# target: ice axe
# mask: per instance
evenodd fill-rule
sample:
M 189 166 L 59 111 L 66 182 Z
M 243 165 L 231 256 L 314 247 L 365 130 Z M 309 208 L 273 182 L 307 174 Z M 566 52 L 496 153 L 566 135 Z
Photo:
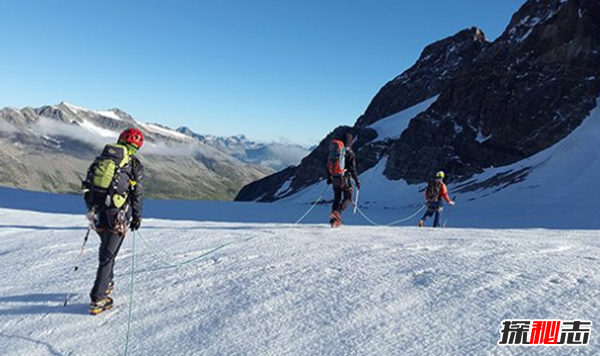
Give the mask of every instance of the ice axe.
M 73 273 L 78 271 L 81 264 L 83 255 L 85 251 L 85 247 L 89 238 L 90 232 L 94 229 L 95 217 L 95 208 L 93 208 L 88 212 L 87 217 L 90 222 L 86 234 L 85 234 L 83 243 L 80 250 L 78 261 L 74 268 Z M 66 307 L 68 303 L 71 293 L 69 292 L 66 296 L 64 302 L 64 307 Z
M 90 225 L 87 230 L 86 234 L 84 238 L 84 241 L 80 251 L 79 256 L 78 262 L 75 266 L 73 272 L 77 272 L 79 269 L 82 259 L 85 250 L 85 246 L 88 240 L 89 236 L 90 233 L 92 229 Z M 64 307 L 66 307 L 71 293 L 69 292 L 65 298 L 64 303 Z

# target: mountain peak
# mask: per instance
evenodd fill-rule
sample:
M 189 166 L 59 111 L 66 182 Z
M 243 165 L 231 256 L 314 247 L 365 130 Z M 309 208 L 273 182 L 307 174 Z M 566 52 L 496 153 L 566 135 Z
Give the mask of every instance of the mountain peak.
M 182 126 L 178 128 L 177 127 L 176 131 L 185 135 L 190 136 L 190 137 L 194 135 L 194 132 L 188 127 L 186 126 Z
M 475 26 L 474 25 L 471 29 L 473 32 L 474 39 L 478 41 L 482 41 L 489 42 L 489 41 L 485 35 L 485 33 L 479 28 Z
M 286 197 L 321 182 L 326 174 L 322 167 L 326 167 L 329 139 L 344 130 L 352 130 L 360 139 L 355 148 L 360 174 L 373 169 L 369 176 L 379 175 L 385 187 L 391 181 L 402 180 L 409 184 L 420 184 L 441 168 L 455 181 L 465 181 L 492 167 L 505 167 L 522 161 L 558 143 L 577 128 L 596 105 L 600 89 L 600 0 L 530 0 L 519 9 L 502 35 L 491 44 L 479 27 L 471 27 L 427 46 L 413 66 L 383 86 L 353 128 L 339 128 L 325 138 L 320 144 L 300 165 L 247 186 L 238 195 L 239 200 L 275 201 L 283 197 L 277 194 L 285 185 Z M 500 175 L 485 187 L 504 187 L 527 179 L 527 172 L 522 170 L 506 175 Z M 386 136 L 391 131 L 395 134 Z
M 362 128 L 376 122 L 381 119 L 402 111 L 441 93 L 457 74 L 470 66 L 473 62 L 490 44 L 487 40 L 483 31 L 477 27 L 472 27 L 460 31 L 451 36 L 428 45 L 422 52 L 419 58 L 413 66 L 386 84 L 374 98 L 363 115 L 358 121 L 356 127 Z
M 582 1 L 554 0 L 528 0 L 513 16 L 510 23 L 500 38 L 505 41 L 509 41 L 517 43 L 522 43 L 530 37 L 535 29 L 551 21 L 561 12 L 567 7 L 582 6 Z M 579 12 L 579 18 L 581 18 L 581 12 Z
M 66 101 L 61 101 L 57 106 L 56 104 L 56 108 L 61 109 L 67 109 L 74 113 L 76 113 L 82 111 L 84 112 L 89 110 L 84 108 L 73 104 Z
M 479 45 L 488 41 L 483 31 L 479 28 L 474 26 L 460 31 L 453 35 L 444 39 L 435 42 L 425 47 L 417 63 L 422 62 L 431 62 L 431 58 L 439 61 L 440 54 L 450 53 L 457 51 L 462 52 L 469 49 L 472 45 Z

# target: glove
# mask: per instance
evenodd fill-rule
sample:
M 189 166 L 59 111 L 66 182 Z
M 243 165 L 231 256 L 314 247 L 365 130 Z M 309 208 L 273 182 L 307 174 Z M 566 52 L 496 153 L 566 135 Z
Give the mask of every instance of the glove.
M 139 218 L 133 218 L 130 224 L 130 229 L 133 231 L 135 231 L 139 229 L 141 225 L 141 219 Z
M 450 204 L 448 205 L 455 206 L 456 203 L 453 201 L 452 201 L 448 203 Z
M 97 213 L 96 212 L 96 207 L 94 206 L 92 206 L 86 215 L 86 217 L 89 222 L 91 227 L 93 227 L 97 226 L 99 218 Z
M 326 181 L 327 185 L 331 185 L 332 184 L 332 180 L 331 176 L 329 176 Z

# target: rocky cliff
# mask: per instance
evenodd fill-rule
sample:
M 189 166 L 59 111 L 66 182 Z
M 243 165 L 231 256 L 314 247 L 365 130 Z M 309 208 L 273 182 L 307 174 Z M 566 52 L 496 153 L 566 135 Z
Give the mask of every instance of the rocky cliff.
M 290 196 L 324 179 L 328 144 L 332 137 L 351 131 L 359 137 L 355 148 L 361 172 L 365 172 L 385 159 L 384 177 L 391 180 L 403 180 L 411 184 L 422 183 L 438 169 L 446 170 L 453 181 L 464 181 L 487 168 L 507 165 L 517 162 L 556 144 L 576 129 L 595 106 L 600 89 L 600 2 L 596 0 L 530 0 L 523 5 L 513 17 L 503 34 L 493 42 L 488 42 L 480 29 L 472 28 L 427 46 L 415 64 L 383 87 L 353 127 L 339 127 L 322 140 L 319 146 L 297 166 L 267 177 L 244 187 L 238 195 L 236 200 L 269 202 Z M 496 180 L 501 185 L 508 178 Z

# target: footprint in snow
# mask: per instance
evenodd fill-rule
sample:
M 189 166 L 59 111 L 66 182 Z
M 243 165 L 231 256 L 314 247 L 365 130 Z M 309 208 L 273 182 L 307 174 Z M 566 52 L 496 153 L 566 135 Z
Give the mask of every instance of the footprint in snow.
M 551 279 L 550 278 L 549 282 L 555 284 L 559 284 L 561 283 L 559 279 L 559 278 L 556 277 Z
M 413 277 L 413 284 L 418 287 L 428 287 L 434 283 L 434 272 L 430 271 L 426 271 L 415 274 Z

